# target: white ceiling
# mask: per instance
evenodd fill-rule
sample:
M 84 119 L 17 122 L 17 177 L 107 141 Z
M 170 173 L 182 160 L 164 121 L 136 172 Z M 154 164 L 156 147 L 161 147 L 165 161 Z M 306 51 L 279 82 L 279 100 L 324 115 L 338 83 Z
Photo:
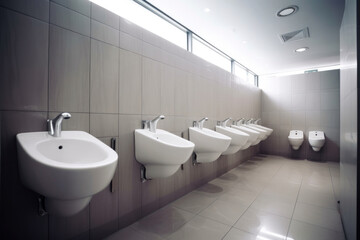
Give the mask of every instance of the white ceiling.
M 270 74 L 327 66 L 338 65 L 340 52 L 339 33 L 344 7 L 344 0 L 147 0 L 152 4 L 236 60 L 259 75 Z M 280 39 L 279 35 L 305 28 L 309 26 L 310 38 L 284 43 Z M 297 13 L 291 16 L 281 18 L 276 16 L 277 11 L 291 5 L 296 5 L 300 8 Z M 303 46 L 309 47 L 308 51 L 301 53 L 295 53 L 294 50 Z M 204 8 L 209 8 L 210 12 L 205 12 Z

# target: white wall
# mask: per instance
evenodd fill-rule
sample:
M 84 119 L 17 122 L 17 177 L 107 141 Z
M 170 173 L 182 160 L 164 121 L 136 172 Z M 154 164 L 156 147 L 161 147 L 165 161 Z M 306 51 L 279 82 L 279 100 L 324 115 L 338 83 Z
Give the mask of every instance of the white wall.
M 357 232 L 357 222 L 358 212 L 357 207 L 358 183 L 359 183 L 357 171 L 358 165 L 358 126 L 358 92 L 357 59 L 359 55 L 357 53 L 357 44 L 359 44 L 359 40 L 357 40 L 357 34 L 356 17 L 357 12 L 356 8 L 358 8 L 356 0 L 347 0 L 340 32 L 341 66 L 342 64 L 340 87 L 341 123 L 340 140 L 341 144 L 340 163 L 340 210 L 346 236 L 348 240 L 353 240 L 358 239 Z
M 263 124 L 274 129 L 274 133 L 266 140 L 261 145 L 261 152 L 271 154 L 276 154 L 288 157 L 304 159 L 328 161 L 339 161 L 339 128 L 340 124 L 339 75 L 339 70 L 333 70 L 331 71 L 267 78 L 260 79 L 259 84 L 262 91 L 262 118 Z M 320 152 L 314 152 L 308 143 L 308 131 L 319 130 L 324 132 L 326 137 L 326 141 L 324 146 Z M 294 151 L 290 146 L 288 140 L 289 130 L 303 130 L 305 137 L 304 143 L 298 151 Z

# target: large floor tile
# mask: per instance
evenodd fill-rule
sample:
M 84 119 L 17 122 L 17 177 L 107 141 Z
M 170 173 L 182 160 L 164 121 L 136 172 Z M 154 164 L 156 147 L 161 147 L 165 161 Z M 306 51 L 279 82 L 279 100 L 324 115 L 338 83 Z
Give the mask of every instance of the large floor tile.
M 265 239 L 271 233 L 274 235 L 279 236 L 283 239 L 285 238 L 289 227 L 290 222 L 290 218 L 287 218 L 250 208 L 244 213 L 234 226 L 239 229 L 253 234 L 259 236 L 263 236 Z
M 178 208 L 188 211 L 192 213 L 196 213 L 196 214 L 200 212 L 207 207 L 217 199 L 213 197 L 206 196 L 202 194 L 194 192 L 192 192 L 188 194 L 170 204 Z
M 264 181 L 257 180 L 256 176 L 255 178 L 248 178 L 240 181 L 235 185 L 231 186 L 237 189 L 240 189 L 254 192 L 259 193 L 267 186 L 268 182 Z
M 334 179 L 337 181 L 336 164 L 331 164 L 312 162 L 305 160 L 293 160 L 282 157 L 262 155 L 254 158 L 202 186 L 154 213 L 140 220 L 129 228 L 122 230 L 111 236 L 110 240 L 119 239 L 146 239 L 155 240 L 162 239 L 237 240 L 271 240 L 312 240 L 316 239 L 345 240 L 334 192 Z M 331 168 L 335 168 L 333 176 L 331 176 Z
M 261 196 L 265 196 L 266 195 L 274 197 L 276 197 L 291 201 L 291 202 L 295 202 L 298 196 L 299 188 L 300 190 L 300 185 L 296 184 L 289 184 L 285 183 L 273 184 L 274 183 L 270 184 L 262 191 Z
M 298 198 L 298 202 L 300 202 L 315 205 L 321 207 L 328 208 L 337 209 L 337 203 L 335 199 L 334 194 L 331 194 L 319 192 L 312 189 L 308 189 L 304 188 L 300 190 Z
M 208 207 L 202 211 L 199 215 L 206 217 L 225 224 L 230 225 L 232 226 L 240 217 L 246 210 L 249 207 L 246 205 L 244 205 L 227 201 L 219 200 L 217 200 L 214 202 Z
M 293 219 L 304 222 L 312 224 L 333 230 L 335 231 L 342 232 L 342 225 L 340 217 L 340 214 L 335 210 L 326 208 L 322 208 L 317 206 L 312 205 L 298 202 L 296 205 L 294 213 Z
M 238 204 L 242 204 L 248 206 L 254 201 L 258 194 L 254 192 L 240 189 L 232 189 L 218 197 L 219 200 L 222 200 L 232 202 Z
M 314 225 L 294 220 L 291 223 L 289 231 L 287 240 L 315 240 L 313 239 L 320 240 L 345 240 L 344 234 L 343 233 L 334 231 Z
M 261 195 L 255 200 L 251 206 L 252 207 L 256 209 L 268 212 L 277 215 L 285 217 L 290 218 L 292 217 L 293 211 L 295 204 L 295 202 L 287 200 L 287 199 L 281 197 L 277 197 L 266 195 Z
M 174 207 L 167 206 L 142 219 L 130 226 L 135 230 L 144 234 L 154 236 L 166 238 L 167 237 L 178 230 L 187 222 L 195 216 L 195 215 Z
M 122 239 L 131 240 L 163 240 L 164 238 L 144 233 L 139 232 L 135 230 L 131 227 L 127 227 L 113 234 L 106 238 L 104 239 L 107 240 L 124 240 Z
M 226 235 L 223 239 L 224 240 L 254 240 L 258 239 L 256 235 L 253 235 L 249 233 L 244 232 L 235 228 L 232 228 Z
M 206 195 L 207 196 L 216 198 L 221 196 L 227 193 L 231 188 L 231 187 L 216 183 L 211 182 L 211 183 L 204 184 L 204 185 L 196 189 L 194 192 Z
M 222 239 L 229 230 L 230 226 L 225 225 L 221 223 L 200 216 L 196 216 L 195 218 L 190 221 L 177 231 L 168 238 L 171 240 L 183 240 L 187 239 L 188 240 L 194 239 L 218 240 Z

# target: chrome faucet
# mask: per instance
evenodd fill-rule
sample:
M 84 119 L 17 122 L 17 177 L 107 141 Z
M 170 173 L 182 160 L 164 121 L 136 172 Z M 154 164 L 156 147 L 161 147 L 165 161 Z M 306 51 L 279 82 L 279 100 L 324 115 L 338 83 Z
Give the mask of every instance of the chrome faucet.
M 54 137 L 60 137 L 61 135 L 61 124 L 63 119 L 67 119 L 71 118 L 71 114 L 66 112 L 64 112 L 60 114 L 53 119 L 49 119 L 47 120 L 48 126 L 48 131 L 49 135 L 50 135 Z
M 253 118 L 251 118 L 247 120 L 246 123 L 247 124 L 252 124 L 253 122 Z
M 257 118 L 259 119 L 255 120 L 254 124 L 258 124 L 257 125 L 261 124 L 261 118 Z
M 165 117 L 164 115 L 160 115 L 154 119 L 149 121 L 149 120 L 142 121 L 143 125 L 144 130 L 145 129 L 150 129 L 148 130 L 154 133 L 156 132 L 156 130 L 158 121 L 164 119 Z
M 234 124 L 235 125 L 240 126 L 238 125 L 243 124 L 244 120 L 244 118 L 241 118 L 233 122 Z
M 232 119 L 230 118 L 228 118 L 222 121 L 218 121 L 218 125 L 224 127 L 226 127 L 227 122 Z
M 199 129 L 203 129 L 203 126 L 204 122 L 208 120 L 208 119 L 209 118 L 206 117 L 202 118 L 202 119 L 198 121 L 194 121 L 193 124 L 193 126 L 199 128 Z

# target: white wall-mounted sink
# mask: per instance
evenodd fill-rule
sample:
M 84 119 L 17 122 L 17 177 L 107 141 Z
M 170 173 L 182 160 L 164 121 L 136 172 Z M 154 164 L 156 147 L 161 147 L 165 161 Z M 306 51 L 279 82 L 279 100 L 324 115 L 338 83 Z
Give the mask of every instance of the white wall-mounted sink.
M 194 143 L 195 147 L 194 151 L 196 155 L 196 161 L 200 163 L 210 162 L 214 161 L 225 151 L 226 151 L 230 144 L 231 138 L 227 136 L 207 128 L 189 127 L 189 137 L 190 141 Z
M 260 133 L 261 142 L 262 141 L 264 140 L 269 136 L 267 135 L 268 133 L 266 130 L 258 128 L 249 124 L 244 124 L 241 126 L 243 126 L 250 129 L 254 130 Z
M 250 125 L 255 127 L 258 128 L 259 128 L 266 131 L 267 132 L 267 136 L 270 136 L 273 131 L 273 129 L 267 127 L 261 126 L 263 125 L 254 124 L 250 124 Z
M 179 168 L 179 167 L 189 159 L 194 149 L 194 143 L 191 142 L 164 130 L 158 129 L 153 132 L 148 129 L 135 129 L 135 153 L 137 161 L 145 166 L 145 175 L 146 179 L 161 178 L 167 177 L 173 175 Z
M 260 133 L 252 129 L 244 127 L 245 126 L 231 125 L 231 127 L 244 132 L 250 135 L 248 141 L 251 147 L 252 146 L 256 145 L 261 141 L 260 134 Z
M 21 133 L 17 135 L 17 139 L 19 160 L 19 169 L 20 177 L 24 185 L 45 197 L 45 202 L 46 210 L 51 214 L 61 215 L 65 216 L 72 215 L 77 213 L 87 206 L 93 195 L 104 189 L 110 182 L 114 175 L 116 169 L 118 157 L 117 153 L 105 144 L 93 136 L 85 132 L 79 131 L 62 131 L 61 136 L 57 137 L 50 136 L 47 132 L 37 132 Z
M 245 147 L 249 138 L 249 135 L 245 133 L 240 131 L 233 128 L 221 126 L 216 126 L 216 131 L 229 137 L 232 139 L 230 145 L 226 151 L 221 154 L 224 155 L 228 155 L 236 153 L 238 151 L 244 147 Z

